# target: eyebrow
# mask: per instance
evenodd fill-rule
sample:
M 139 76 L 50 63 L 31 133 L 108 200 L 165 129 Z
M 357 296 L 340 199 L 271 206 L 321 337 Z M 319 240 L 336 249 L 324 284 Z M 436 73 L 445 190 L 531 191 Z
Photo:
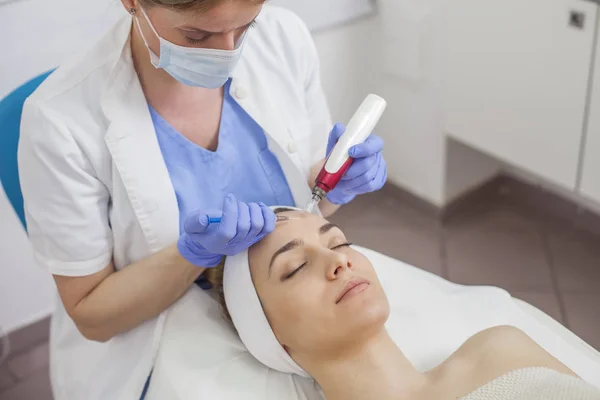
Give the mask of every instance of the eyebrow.
M 270 261 L 268 273 L 269 277 L 270 277 L 272 269 L 273 264 L 276 258 L 280 255 L 288 251 L 290 251 L 300 246 L 304 243 L 303 240 L 298 239 L 294 239 L 278 249 L 272 256 Z M 319 234 L 323 235 L 329 231 L 334 228 L 339 228 L 338 226 L 332 223 L 327 223 L 319 228 Z
M 338 226 L 332 223 L 328 223 L 324 225 L 319 229 L 319 234 L 322 235 L 334 228 L 339 228 Z
M 184 26 L 179 27 L 179 29 L 189 32 L 199 33 L 208 34 L 217 34 L 222 33 L 224 32 L 219 32 L 209 31 L 202 29 L 186 25 Z M 256 21 L 258 14 L 252 21 L 247 24 L 234 29 L 238 29 L 242 28 L 247 27 L 256 22 Z

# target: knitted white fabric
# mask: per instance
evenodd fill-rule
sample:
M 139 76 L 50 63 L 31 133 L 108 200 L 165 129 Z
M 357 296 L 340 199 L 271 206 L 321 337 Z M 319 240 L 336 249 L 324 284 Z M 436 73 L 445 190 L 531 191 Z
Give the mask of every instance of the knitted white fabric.
M 534 367 L 515 370 L 497 378 L 462 398 L 461 400 L 600 400 L 600 391 L 593 386 L 578 378 L 546 368 Z

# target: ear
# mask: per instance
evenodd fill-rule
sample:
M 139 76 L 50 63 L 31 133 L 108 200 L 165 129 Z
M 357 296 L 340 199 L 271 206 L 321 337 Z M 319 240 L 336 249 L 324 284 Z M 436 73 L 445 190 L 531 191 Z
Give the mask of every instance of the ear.
M 289 348 L 281 339 L 280 333 L 276 331 L 273 327 L 270 321 L 269 322 L 269 323 L 277 340 L 289 356 L 290 355 L 291 355 L 290 349 Z M 264 307 L 263 305 L 263 309 L 264 311 Z
M 282 346 L 284 350 L 285 350 L 287 354 L 291 356 L 291 352 L 288 346 L 284 344 Z
M 138 5 L 139 4 L 136 4 L 135 0 L 121 0 L 121 2 L 127 13 L 131 13 L 132 8 L 133 9 L 137 9 Z

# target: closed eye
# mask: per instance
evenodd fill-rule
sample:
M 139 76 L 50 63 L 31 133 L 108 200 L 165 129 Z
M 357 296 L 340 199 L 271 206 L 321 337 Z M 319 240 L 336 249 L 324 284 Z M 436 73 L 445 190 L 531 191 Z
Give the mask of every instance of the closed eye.
M 344 247 L 349 247 L 353 245 L 353 243 L 347 242 L 345 243 L 343 243 L 339 245 L 333 247 L 332 250 L 334 250 Z
M 307 265 L 307 262 L 305 262 L 290 273 L 289 274 L 284 276 L 282 280 L 287 280 L 294 276 L 297 273 L 303 268 Z
M 303 264 L 298 267 L 290 273 L 282 278 L 282 282 L 291 278 L 304 268 L 304 267 L 309 263 L 305 262 Z M 341 248 L 348 247 L 352 246 L 352 243 L 348 242 L 347 242 L 335 246 L 330 249 L 332 250 L 336 250 Z
M 202 43 L 212 35 L 212 33 L 208 32 L 205 35 L 199 38 L 194 38 L 187 36 L 185 36 L 185 40 L 190 44 L 195 45 Z M 244 31 L 255 27 L 257 23 L 256 19 L 255 19 L 241 29 L 245 30 Z
M 206 40 L 207 36 L 204 37 L 199 39 L 191 38 L 187 36 L 185 36 L 186 41 L 191 44 L 199 44 Z

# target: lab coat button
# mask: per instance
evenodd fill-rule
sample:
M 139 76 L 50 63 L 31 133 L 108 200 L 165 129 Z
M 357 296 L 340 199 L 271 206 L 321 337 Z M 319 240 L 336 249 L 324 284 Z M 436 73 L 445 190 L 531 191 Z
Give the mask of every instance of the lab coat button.
M 290 153 L 294 153 L 298 151 L 297 146 L 295 142 L 290 142 L 288 145 L 288 150 Z
M 242 86 L 238 86 L 235 90 L 235 96 L 239 99 L 243 99 L 247 97 L 248 93 L 246 89 Z

